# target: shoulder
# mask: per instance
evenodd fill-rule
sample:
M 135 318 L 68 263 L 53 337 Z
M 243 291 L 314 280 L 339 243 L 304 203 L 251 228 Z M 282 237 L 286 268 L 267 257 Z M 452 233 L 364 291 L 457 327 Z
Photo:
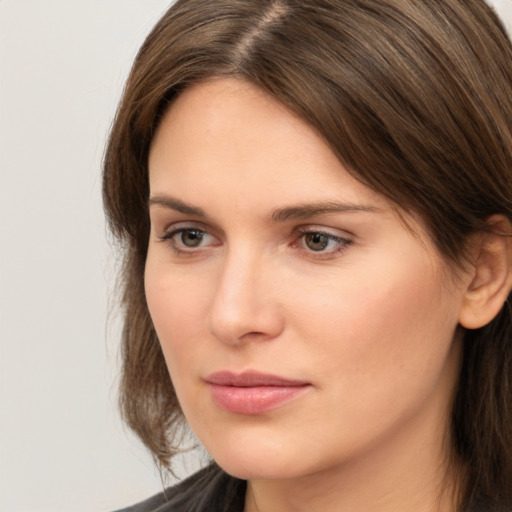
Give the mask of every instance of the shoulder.
M 185 480 L 159 494 L 152 497 L 145 501 L 116 512 L 218 512 L 242 512 L 244 507 L 246 485 L 245 481 L 231 477 L 216 465 L 212 464 L 191 476 Z

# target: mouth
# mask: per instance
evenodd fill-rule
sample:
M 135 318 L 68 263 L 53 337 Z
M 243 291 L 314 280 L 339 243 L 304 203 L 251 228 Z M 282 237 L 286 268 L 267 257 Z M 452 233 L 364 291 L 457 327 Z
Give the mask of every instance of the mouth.
M 293 380 L 274 375 L 251 371 L 236 374 L 227 370 L 209 375 L 205 380 L 209 387 L 214 402 L 223 409 L 236 414 L 253 415 L 262 414 L 270 411 L 298 397 L 313 386 L 308 382 L 299 380 Z

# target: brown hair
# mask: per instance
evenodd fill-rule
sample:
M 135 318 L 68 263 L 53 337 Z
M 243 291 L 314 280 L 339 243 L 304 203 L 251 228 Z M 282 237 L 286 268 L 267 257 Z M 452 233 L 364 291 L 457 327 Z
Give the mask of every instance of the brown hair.
M 123 368 L 120 399 L 124 418 L 162 465 L 168 466 L 176 448 L 176 436 L 184 422 L 145 301 L 143 278 L 149 232 L 148 201 L 148 153 L 153 136 L 166 107 L 184 88 L 215 76 L 238 76 L 258 86 L 303 118 L 323 136 L 343 164 L 356 178 L 407 210 L 421 214 L 440 252 L 452 264 L 462 264 L 468 234 L 486 228 L 486 220 L 496 212 L 512 219 L 512 46 L 495 13 L 481 0 L 178 0 L 157 24 L 138 53 L 112 128 L 104 162 L 104 203 L 112 231 L 121 242 L 124 255 L 122 303 L 124 307 Z M 512 356 L 511 313 L 508 303 L 488 326 L 465 333 L 462 369 L 452 415 L 452 444 L 466 471 L 462 508 L 470 511 L 485 503 L 489 511 L 512 507 Z

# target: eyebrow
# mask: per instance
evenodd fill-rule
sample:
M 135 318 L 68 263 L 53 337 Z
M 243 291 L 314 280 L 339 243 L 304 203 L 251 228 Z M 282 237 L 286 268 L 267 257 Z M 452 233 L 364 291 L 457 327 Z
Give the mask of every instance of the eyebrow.
M 168 208 L 184 214 L 193 215 L 202 218 L 207 218 L 206 214 L 203 209 L 185 203 L 175 198 L 164 196 L 156 195 L 158 196 L 151 197 L 148 202 L 149 207 L 154 206 L 160 206 Z
M 274 221 L 281 222 L 289 220 L 297 220 L 309 218 L 325 214 L 351 212 L 363 212 L 376 213 L 381 212 L 381 210 L 373 206 L 350 203 L 329 201 L 327 202 L 301 204 L 276 210 L 272 213 L 272 218 Z
M 273 211 L 271 219 L 276 222 L 284 222 L 290 220 L 300 220 L 326 214 L 350 212 L 360 212 L 377 213 L 383 211 L 373 206 L 352 203 L 328 201 L 329 202 L 309 203 L 301 204 L 280 208 Z M 184 214 L 191 215 L 201 218 L 207 218 L 205 211 L 198 207 L 186 203 L 178 199 L 167 196 L 162 196 L 158 195 L 150 198 L 148 202 L 149 206 L 160 206 L 171 209 Z

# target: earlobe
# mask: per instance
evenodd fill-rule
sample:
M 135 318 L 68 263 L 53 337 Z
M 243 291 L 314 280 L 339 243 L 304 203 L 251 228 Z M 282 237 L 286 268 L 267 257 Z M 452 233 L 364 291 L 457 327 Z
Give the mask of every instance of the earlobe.
M 469 283 L 465 292 L 459 316 L 459 323 L 464 327 L 470 329 L 476 329 L 488 324 L 498 314 L 506 300 L 512 287 L 512 224 L 507 218 L 501 215 L 494 215 L 488 220 L 489 232 L 481 232 L 476 241 L 474 252 L 474 264 L 471 274 Z

